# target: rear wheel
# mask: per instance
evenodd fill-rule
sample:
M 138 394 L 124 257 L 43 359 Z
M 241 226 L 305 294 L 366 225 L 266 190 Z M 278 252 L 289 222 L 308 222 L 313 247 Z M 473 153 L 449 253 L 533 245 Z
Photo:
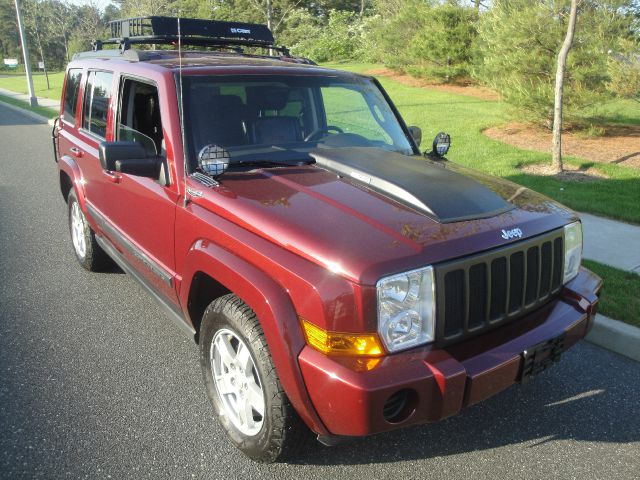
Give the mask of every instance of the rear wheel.
M 201 326 L 200 343 L 201 364 L 207 392 L 219 422 L 234 445 L 249 457 L 257 461 L 269 463 L 292 456 L 310 435 L 308 430 L 291 405 L 280 383 L 260 324 L 253 311 L 236 296 L 230 293 L 210 303 L 204 314 Z
M 90 271 L 100 271 L 112 265 L 111 259 L 101 248 L 98 244 L 95 238 L 95 234 L 88 223 L 77 199 L 75 192 L 72 190 L 68 197 L 69 228 L 74 252 L 79 263 L 86 269 Z

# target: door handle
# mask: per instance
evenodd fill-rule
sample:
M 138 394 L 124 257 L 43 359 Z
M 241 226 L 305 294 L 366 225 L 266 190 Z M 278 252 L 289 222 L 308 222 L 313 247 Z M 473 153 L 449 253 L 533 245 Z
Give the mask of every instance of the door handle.
M 120 183 L 122 176 L 118 173 L 110 171 L 103 171 L 103 173 L 107 179 L 108 180 L 113 183 Z
M 76 147 L 72 147 L 71 146 L 70 151 L 75 157 L 80 158 L 82 157 L 84 152 L 78 148 Z

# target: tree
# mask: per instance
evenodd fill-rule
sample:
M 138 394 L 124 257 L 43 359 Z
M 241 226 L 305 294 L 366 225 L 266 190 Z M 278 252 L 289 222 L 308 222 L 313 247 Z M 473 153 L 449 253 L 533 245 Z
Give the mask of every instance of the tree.
M 571 0 L 571 4 L 568 24 L 566 36 L 558 55 L 555 89 L 553 133 L 553 148 L 552 165 L 555 171 L 559 173 L 563 170 L 561 144 L 562 136 L 562 121 L 563 91 L 567 60 L 568 55 L 573 43 L 578 13 L 578 8 L 579 0 Z
M 411 0 L 400 2 L 395 0 L 391 2 L 376 2 L 374 11 L 379 14 L 380 20 L 374 34 L 379 51 L 377 60 L 394 69 L 438 81 L 447 82 L 457 81 L 470 76 L 475 41 L 477 34 L 476 26 L 478 16 L 475 8 L 452 2 L 442 3 L 420 0 Z
M 60 38 L 64 46 L 65 56 L 65 61 L 69 62 L 70 58 L 69 49 L 69 43 L 76 21 L 76 20 L 71 7 L 66 1 L 55 1 L 49 2 L 48 7 L 50 8 L 51 12 L 50 18 L 52 31 L 56 33 Z
M 20 42 L 18 34 L 18 28 L 16 18 L 16 14 L 13 0 L 0 0 L 0 52 L 3 58 L 12 57 L 19 58 L 20 54 Z
M 621 43 L 620 51 L 612 52 L 609 59 L 609 73 L 610 79 L 607 85 L 608 89 L 615 95 L 621 98 L 626 98 L 640 102 L 640 47 L 636 41 L 629 39 Z
M 260 12 L 269 29 L 275 34 L 283 23 L 296 7 L 297 7 L 301 4 L 302 0 L 251 0 L 254 9 Z
M 93 42 L 97 39 L 103 38 L 106 28 L 102 15 L 100 10 L 94 2 L 90 1 L 83 5 L 76 8 L 75 13 L 76 22 L 70 45 L 70 49 L 71 53 L 90 50 Z
M 474 71 L 474 76 L 500 93 L 504 100 L 516 108 L 520 117 L 537 122 L 549 129 L 553 128 L 555 78 L 559 49 L 567 33 L 570 0 L 494 0 L 492 8 L 480 15 L 478 27 L 478 61 Z M 606 84 L 608 77 L 606 51 L 615 50 L 621 38 L 629 34 L 630 18 L 623 14 L 630 0 L 582 0 L 580 11 L 580 28 L 576 29 L 571 54 L 567 59 L 567 74 L 564 78 L 563 99 L 563 122 L 569 125 L 579 125 L 585 123 L 586 107 L 598 104 L 610 97 Z

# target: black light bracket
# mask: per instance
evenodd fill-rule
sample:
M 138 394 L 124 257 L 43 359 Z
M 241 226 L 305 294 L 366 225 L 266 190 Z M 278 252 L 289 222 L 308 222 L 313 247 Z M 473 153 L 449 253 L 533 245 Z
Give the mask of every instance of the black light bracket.
M 274 38 L 272 33 L 266 25 L 246 23 L 184 18 L 180 18 L 180 35 L 178 35 L 178 19 L 173 17 L 153 16 L 122 19 L 109 22 L 111 38 L 104 40 L 96 40 L 93 44 L 93 51 L 101 51 L 104 44 L 116 44 L 122 52 L 130 49 L 132 45 L 177 45 L 179 40 L 182 45 L 228 48 L 242 54 L 242 47 L 256 47 L 275 51 L 286 57 L 291 57 L 287 47 L 274 45 Z

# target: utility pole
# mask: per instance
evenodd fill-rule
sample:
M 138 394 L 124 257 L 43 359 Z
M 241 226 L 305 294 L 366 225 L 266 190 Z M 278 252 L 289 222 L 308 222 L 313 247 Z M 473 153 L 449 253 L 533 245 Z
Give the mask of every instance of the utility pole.
M 15 0 L 15 4 L 18 24 L 22 47 L 25 68 L 25 72 L 27 79 L 30 105 L 33 107 L 38 105 L 36 95 L 35 97 L 34 91 L 28 50 L 27 41 L 24 29 L 24 25 L 20 7 L 19 0 Z

